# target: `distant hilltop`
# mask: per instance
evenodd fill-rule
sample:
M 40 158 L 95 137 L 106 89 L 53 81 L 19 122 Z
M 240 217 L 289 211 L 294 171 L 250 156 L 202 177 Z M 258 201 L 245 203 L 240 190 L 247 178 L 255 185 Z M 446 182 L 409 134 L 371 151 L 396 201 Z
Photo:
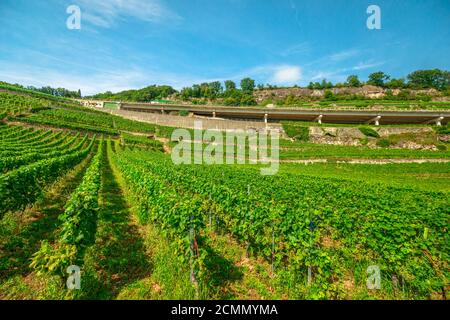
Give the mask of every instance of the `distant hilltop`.
M 402 95 L 407 95 L 412 97 L 421 96 L 428 96 L 436 100 L 447 101 L 450 99 L 443 95 L 442 92 L 433 88 L 416 90 L 395 89 L 391 89 L 370 85 L 364 85 L 360 87 L 335 87 L 327 89 L 313 89 L 297 87 L 283 88 L 271 88 L 255 90 L 253 94 L 258 104 L 262 103 L 265 101 L 272 100 L 276 101 L 285 99 L 290 96 L 314 99 L 320 99 L 327 98 L 327 94 L 331 93 L 333 96 L 344 95 L 346 96 L 353 95 L 371 99 L 385 98 L 391 96 L 401 98 Z

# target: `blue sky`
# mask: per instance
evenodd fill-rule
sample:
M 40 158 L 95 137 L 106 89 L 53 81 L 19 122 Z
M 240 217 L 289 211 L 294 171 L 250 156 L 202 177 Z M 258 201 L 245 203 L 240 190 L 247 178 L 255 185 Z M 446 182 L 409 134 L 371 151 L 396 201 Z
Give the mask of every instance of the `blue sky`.
M 325 78 L 334 82 L 343 81 L 350 74 L 357 74 L 364 80 L 370 73 L 381 70 L 395 77 L 403 76 L 415 69 L 433 68 L 450 69 L 450 0 L 385 0 L 302 0 L 102 0 L 53 0 L 45 1 L 23 0 L 0 0 L 0 80 L 38 86 L 49 85 L 81 90 L 84 95 L 108 90 L 115 91 L 155 84 L 168 84 L 177 88 L 206 81 L 233 79 L 237 81 L 246 76 L 256 79 L 258 83 L 270 83 L 280 85 L 302 85 Z M 373 3 L 381 8 L 381 30 L 370 30 L 366 27 L 367 7 Z M 70 30 L 66 27 L 67 7 L 74 4 L 81 8 L 81 30 Z

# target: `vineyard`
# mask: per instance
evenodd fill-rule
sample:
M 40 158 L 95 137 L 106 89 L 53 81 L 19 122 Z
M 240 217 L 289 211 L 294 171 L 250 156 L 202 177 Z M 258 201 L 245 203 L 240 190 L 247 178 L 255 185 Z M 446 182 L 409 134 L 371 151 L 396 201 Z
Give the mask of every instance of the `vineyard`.
M 450 213 L 449 188 L 450 169 L 448 162 L 418 165 L 392 164 L 386 167 L 332 163 L 314 165 L 282 164 L 278 175 L 262 176 L 257 165 L 174 165 L 169 152 L 177 143 L 165 143 L 174 129 L 130 120 L 80 106 L 66 99 L 49 99 L 44 95 L 0 93 L 0 210 L 0 299 L 448 299 L 450 248 L 449 223 Z M 280 159 L 369 159 L 388 158 L 449 159 L 449 149 L 428 151 L 321 145 L 303 141 L 304 132 L 293 130 L 292 135 L 301 137 L 296 141 L 281 139 Z M 81 269 L 81 287 L 70 291 L 66 286 L 67 268 L 75 265 Z M 381 287 L 372 291 L 367 285 L 367 270 L 374 266 L 380 269 Z

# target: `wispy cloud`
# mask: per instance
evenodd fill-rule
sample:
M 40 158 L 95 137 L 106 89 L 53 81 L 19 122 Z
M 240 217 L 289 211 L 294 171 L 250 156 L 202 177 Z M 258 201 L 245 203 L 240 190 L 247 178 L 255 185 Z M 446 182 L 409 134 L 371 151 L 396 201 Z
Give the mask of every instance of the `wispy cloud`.
M 296 6 L 294 2 L 291 0 L 290 0 L 290 4 L 291 8 L 294 12 L 294 15 L 296 23 L 299 28 L 301 28 L 301 24 L 299 16 L 299 11 Z
M 100 0 L 79 0 L 75 2 L 79 4 L 82 12 L 82 21 L 86 21 L 93 25 L 105 28 L 109 28 L 116 24 L 119 21 L 124 21 L 129 17 L 148 22 L 155 22 L 155 23 L 180 21 L 182 18 L 176 13 L 172 11 L 164 5 L 158 0 L 110 0 L 106 1 Z
M 290 47 L 289 47 L 283 51 L 280 52 L 280 55 L 284 57 L 301 54 L 304 54 L 310 52 L 311 48 L 310 44 L 307 42 L 302 42 L 304 43 L 297 44 Z
M 336 75 L 340 73 L 340 71 L 316 71 L 318 72 L 314 72 L 310 79 L 312 80 L 310 81 L 315 81 L 325 79 L 330 80 L 334 80 Z
M 355 71 L 357 71 L 374 68 L 381 65 L 385 64 L 385 61 L 373 62 L 375 61 L 369 61 L 367 62 L 360 62 L 353 66 L 344 68 L 339 68 L 337 69 L 324 71 L 322 70 L 317 71 L 311 70 L 308 74 L 311 81 L 315 81 L 325 79 L 329 80 L 327 81 L 340 82 L 345 81 L 347 77 Z
M 356 65 L 351 68 L 353 70 L 358 71 L 356 70 L 361 70 L 368 69 L 383 65 L 385 62 L 383 61 L 379 61 L 381 62 L 360 62 Z
M 328 60 L 329 59 L 335 62 L 343 61 L 356 56 L 360 54 L 360 50 L 356 49 L 351 49 L 347 50 L 335 53 L 328 56 Z

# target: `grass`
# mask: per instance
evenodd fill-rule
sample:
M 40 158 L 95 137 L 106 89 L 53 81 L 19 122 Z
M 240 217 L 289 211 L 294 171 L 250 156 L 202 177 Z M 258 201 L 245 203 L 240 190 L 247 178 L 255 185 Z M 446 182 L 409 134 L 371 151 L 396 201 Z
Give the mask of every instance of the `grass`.
M 102 166 L 102 187 L 100 193 L 100 209 L 98 213 L 96 240 L 94 245 L 87 249 L 84 260 L 84 278 L 82 290 L 78 298 L 114 299 L 123 287 L 137 279 L 145 278 L 152 270 L 143 241 L 136 224 L 130 220 L 130 209 L 125 199 L 117 177 L 105 154 L 105 160 Z
M 349 127 L 353 128 L 364 127 L 368 127 L 373 129 L 380 128 L 398 128 L 396 127 L 405 128 L 414 128 L 433 127 L 429 124 L 382 124 L 379 126 L 373 126 L 365 124 L 350 124 L 334 123 L 330 123 L 322 122 L 320 125 L 318 122 L 308 121 L 280 121 L 284 128 L 286 126 L 307 126 L 312 127 L 310 126 L 329 127 Z M 445 126 L 440 127 L 432 126 L 438 128 L 445 128 Z
M 210 273 L 210 293 L 213 299 L 229 299 L 250 300 L 273 299 L 287 299 L 288 297 L 278 285 L 276 277 L 272 274 L 270 263 L 260 258 L 248 256 L 245 248 L 229 235 L 214 231 L 207 234 L 209 248 L 215 252 L 212 259 L 208 261 Z
M 291 138 L 298 141 L 304 141 L 304 142 L 309 140 L 309 128 L 308 126 L 288 125 L 283 123 L 283 128 L 286 134 Z
M 146 253 L 147 258 L 147 262 L 141 260 L 146 266 L 146 272 L 123 284 L 116 296 L 117 299 L 135 300 L 154 299 L 195 299 L 195 289 L 191 284 L 189 278 L 189 268 L 178 259 L 173 247 L 170 244 L 158 231 L 152 224 L 140 225 L 137 221 L 137 207 L 134 202 L 131 193 L 118 171 L 112 166 L 111 166 L 121 190 L 122 198 L 127 204 L 129 214 L 128 218 L 130 223 L 136 227 L 143 242 L 139 244 L 142 245 L 141 251 Z M 129 250 L 127 247 L 122 250 Z M 108 152 L 113 152 L 111 148 Z
M 280 289 L 277 293 L 275 288 L 277 281 L 270 273 L 270 264 L 261 259 L 247 256 L 246 249 L 229 235 L 212 231 L 204 235 L 202 245 L 208 252 L 203 279 L 199 298 L 216 299 L 276 299 L 287 298 Z M 145 240 L 145 248 L 151 248 L 152 271 L 148 276 L 130 283 L 123 288 L 117 298 L 122 299 L 196 299 L 195 290 L 189 279 L 189 264 L 178 259 L 173 247 L 168 240 L 164 238 L 152 224 L 140 226 L 141 232 Z M 124 191 L 129 203 L 133 203 L 130 191 Z M 134 205 L 131 210 L 136 210 Z
M 376 184 L 386 184 L 394 186 L 419 189 L 425 191 L 435 191 L 450 192 L 450 163 L 399 164 L 374 165 L 366 164 L 346 164 L 330 163 L 324 164 L 320 163 L 307 165 L 282 163 L 280 167 L 280 172 L 318 177 L 336 178 L 343 179 L 361 181 Z
M 450 152 L 447 150 L 436 150 L 438 151 L 429 150 L 390 149 L 385 147 L 379 148 L 371 148 L 364 146 L 352 146 L 330 145 L 296 142 L 292 142 L 285 140 L 280 140 L 280 160 L 311 159 L 327 159 L 342 160 L 355 158 L 378 159 L 398 159 L 403 158 L 410 159 L 414 158 L 418 159 L 427 158 L 441 158 L 446 159 L 450 158 Z

